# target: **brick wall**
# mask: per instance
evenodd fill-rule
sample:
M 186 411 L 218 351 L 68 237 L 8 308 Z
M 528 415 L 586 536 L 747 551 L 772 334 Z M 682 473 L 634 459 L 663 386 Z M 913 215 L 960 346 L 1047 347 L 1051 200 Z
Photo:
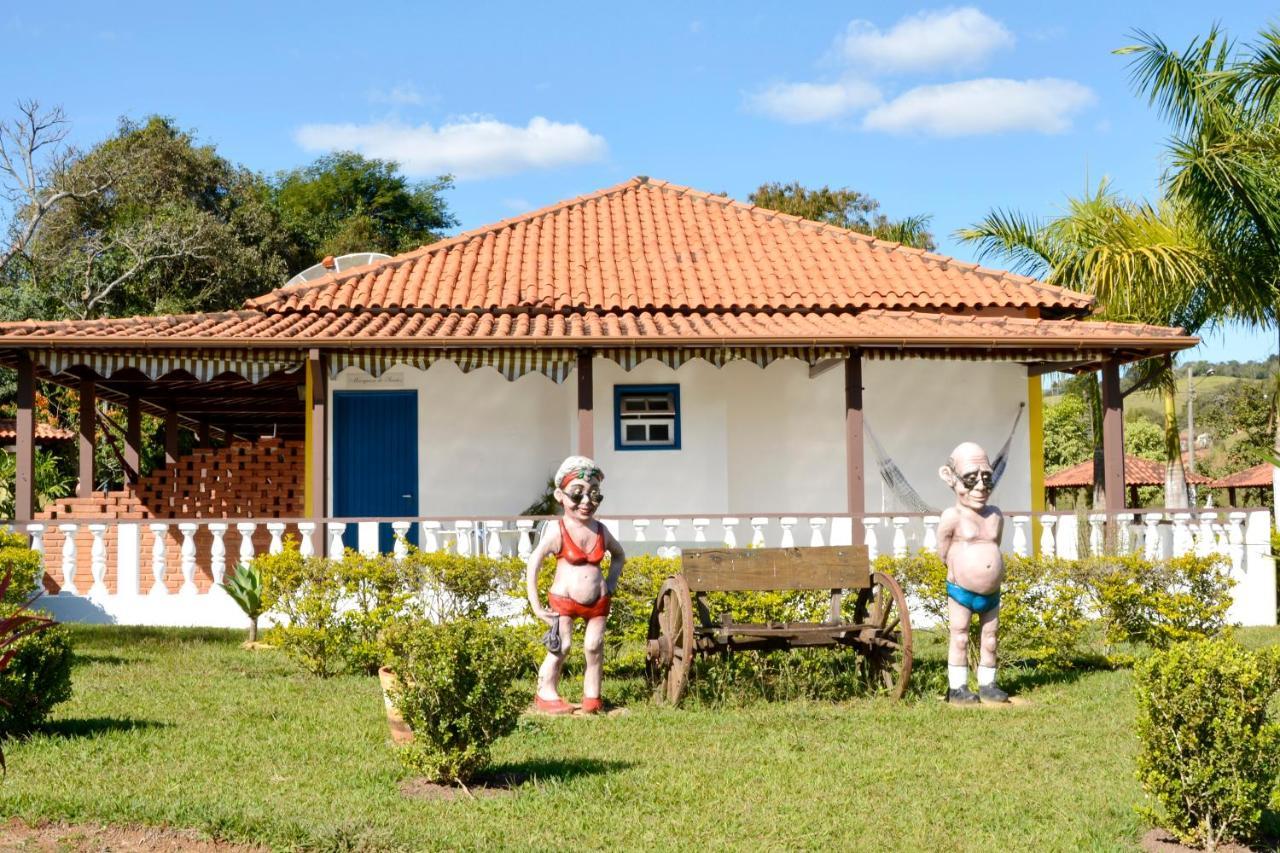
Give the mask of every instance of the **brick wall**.
M 254 442 L 237 442 L 227 447 L 197 449 L 172 465 L 155 471 L 132 488 L 83 498 L 65 498 L 49 504 L 36 518 L 45 523 L 46 590 L 57 593 L 63 582 L 61 566 L 64 535 L 56 525 L 69 520 L 78 522 L 75 586 L 83 595 L 92 583 L 91 564 L 92 535 L 86 525 L 98 520 L 141 521 L 139 569 L 141 592 L 146 593 L 152 586 L 151 556 L 155 537 L 145 524 L 146 519 L 259 519 L 301 517 L 304 511 L 303 442 L 264 438 Z M 166 533 L 165 586 L 173 593 L 181 587 L 181 534 L 173 524 Z M 196 584 L 203 593 L 213 582 L 208 560 L 213 536 L 203 526 L 195 535 L 197 558 Z M 106 586 L 116 592 L 117 540 L 114 524 L 106 530 L 107 562 Z M 224 537 L 228 570 L 235 564 L 241 538 L 233 523 Z M 252 536 L 256 554 L 268 548 L 271 534 L 261 524 Z

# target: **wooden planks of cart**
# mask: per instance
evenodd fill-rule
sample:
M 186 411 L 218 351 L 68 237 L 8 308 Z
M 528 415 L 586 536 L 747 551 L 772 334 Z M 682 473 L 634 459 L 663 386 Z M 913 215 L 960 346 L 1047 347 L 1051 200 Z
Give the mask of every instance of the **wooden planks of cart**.
M 656 701 L 676 705 L 684 695 L 695 657 L 749 650 L 784 650 L 805 647 L 849 647 L 858 653 L 861 668 L 871 689 L 900 699 L 906 691 L 912 664 L 912 634 L 906 600 L 900 586 L 891 576 L 871 570 L 865 545 L 827 547 L 684 550 L 681 572 L 664 580 L 649 616 L 646 670 Z M 830 605 L 824 622 L 735 623 L 728 614 L 712 615 L 708 592 L 769 591 L 830 591 Z M 846 609 L 846 596 L 852 605 Z

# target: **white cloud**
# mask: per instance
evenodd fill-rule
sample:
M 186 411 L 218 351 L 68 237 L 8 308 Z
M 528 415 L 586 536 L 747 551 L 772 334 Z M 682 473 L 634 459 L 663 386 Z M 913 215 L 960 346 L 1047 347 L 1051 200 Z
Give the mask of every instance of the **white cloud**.
M 374 89 L 369 91 L 368 100 L 373 103 L 382 104 L 389 104 L 394 106 L 423 105 L 427 100 L 412 83 L 401 83 L 388 90 Z
M 460 180 L 484 178 L 601 160 L 607 152 L 606 140 L 579 124 L 555 122 L 539 116 L 532 118 L 525 127 L 502 123 L 490 117 L 470 116 L 455 119 L 436 128 L 426 123 L 414 127 L 393 121 L 365 124 L 306 124 L 296 131 L 295 140 L 308 151 L 354 150 L 364 155 L 398 162 L 406 174 L 420 176 L 451 173 Z
M 984 78 L 944 84 L 917 87 L 871 110 L 864 118 L 863 128 L 894 133 L 915 132 L 939 136 L 957 136 L 989 134 L 1013 131 L 1030 131 L 1049 134 L 1062 132 L 1070 128 L 1072 115 L 1096 101 L 1093 91 L 1075 81 L 1047 78 L 1020 81 L 1008 79 Z
M 830 120 L 876 103 L 880 100 L 880 93 L 874 85 L 857 79 L 834 83 L 780 83 L 748 96 L 746 105 L 754 111 L 790 123 L 806 123 Z
M 902 19 L 885 32 L 867 20 L 853 20 L 837 43 L 842 56 L 849 62 L 887 72 L 900 72 L 974 67 L 996 50 L 1014 45 L 1014 36 L 1003 24 L 973 7 L 962 8 L 920 13 Z

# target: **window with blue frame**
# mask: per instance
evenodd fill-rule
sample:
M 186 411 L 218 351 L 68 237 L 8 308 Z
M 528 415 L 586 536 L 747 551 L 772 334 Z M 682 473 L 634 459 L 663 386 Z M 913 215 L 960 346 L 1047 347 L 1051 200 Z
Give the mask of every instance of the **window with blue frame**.
M 615 385 L 614 393 L 615 450 L 667 450 L 680 449 L 679 385 Z

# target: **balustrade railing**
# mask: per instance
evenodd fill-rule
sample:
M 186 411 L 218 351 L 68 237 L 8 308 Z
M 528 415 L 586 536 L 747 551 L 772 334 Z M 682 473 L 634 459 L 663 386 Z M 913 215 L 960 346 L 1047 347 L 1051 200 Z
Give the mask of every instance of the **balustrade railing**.
M 65 520 L 24 525 L 34 548 L 44 554 L 42 583 L 50 601 L 79 601 L 63 618 L 172 624 L 243 624 L 240 616 L 219 585 L 235 567 L 259 554 L 281 552 L 287 539 L 296 539 L 303 555 L 338 554 L 349 541 L 364 553 L 376 553 L 389 529 L 392 555 L 401 560 L 413 546 L 422 550 L 525 559 L 531 554 L 545 517 L 461 518 L 281 519 Z M 1138 554 L 1152 560 L 1190 553 L 1226 555 L 1239 582 L 1268 601 L 1274 623 L 1275 581 L 1264 587 L 1271 520 L 1266 510 L 1137 510 L 1114 514 L 1007 512 L 1002 547 L 1011 554 L 1069 558 L 1106 553 Z M 631 554 L 652 553 L 668 556 L 690 547 L 798 547 L 862 543 L 873 557 L 937 549 L 938 515 L 877 513 L 855 519 L 837 514 L 668 515 L 659 517 L 605 517 L 601 519 Z

